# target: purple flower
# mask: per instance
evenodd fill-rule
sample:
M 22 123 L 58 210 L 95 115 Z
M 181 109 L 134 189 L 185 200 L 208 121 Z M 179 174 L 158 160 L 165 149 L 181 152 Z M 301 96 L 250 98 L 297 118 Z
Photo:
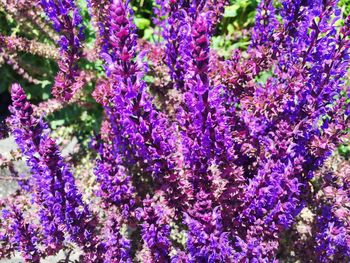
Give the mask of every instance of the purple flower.
M 32 263 L 40 262 L 41 256 L 40 252 L 37 247 L 37 230 L 29 223 L 25 219 L 22 212 L 16 205 L 12 205 L 10 209 L 2 211 L 2 219 L 7 222 L 7 227 L 5 235 L 1 237 L 0 241 L 3 241 L 4 238 L 8 239 L 8 242 L 20 252 L 25 262 L 34 262 Z
M 189 262 L 224 262 L 233 261 L 234 252 L 230 242 L 228 233 L 223 232 L 223 228 L 220 208 L 216 207 L 213 211 L 210 204 L 204 209 L 203 204 L 200 204 L 201 207 L 195 211 L 196 215 L 186 215 L 186 223 L 189 229 L 188 234 L 187 247 L 190 257 Z M 203 196 L 196 197 L 203 203 L 205 203 Z
M 255 16 L 256 22 L 252 36 L 252 45 L 255 47 L 261 45 L 265 45 L 270 46 L 274 43 L 273 34 L 275 31 L 278 24 L 275 14 L 275 9 L 273 5 L 273 1 L 269 0 L 262 1 L 258 7 L 257 12 L 256 18 Z
M 101 159 L 97 163 L 95 173 L 100 184 L 99 194 L 105 203 L 106 207 L 113 205 L 119 207 L 125 217 L 128 218 L 130 210 L 134 205 L 134 192 L 135 190 L 132 184 L 130 176 L 126 173 L 129 172 L 121 165 L 123 160 L 118 160 L 118 154 L 114 153 L 118 150 L 113 149 L 113 145 L 108 145 L 108 142 L 104 142 L 101 147 L 100 155 Z
M 335 155 L 326 162 L 332 165 L 328 165 L 317 173 L 316 177 L 320 190 L 314 194 L 315 219 L 313 223 L 313 234 L 312 239 L 315 250 L 313 253 L 314 257 L 319 259 L 322 262 L 329 262 L 330 259 L 340 261 L 346 258 L 350 258 L 350 228 L 348 222 L 350 215 L 348 207 L 350 203 L 350 182 L 348 178 L 350 167 L 347 161 L 341 159 Z
M 223 94 L 221 87 L 213 87 L 210 82 L 209 77 L 209 37 L 208 32 L 209 28 L 205 16 L 199 16 L 193 26 L 192 31 L 192 42 L 191 46 L 192 56 L 191 66 L 188 71 L 188 75 L 186 83 L 188 92 L 183 95 L 183 103 L 178 115 L 179 124 L 181 128 L 182 144 L 185 169 L 188 169 L 191 176 L 190 181 L 197 193 L 201 189 L 209 188 L 211 184 L 211 167 L 220 166 L 230 158 L 229 153 L 229 149 L 223 149 L 229 140 L 225 140 L 226 132 L 225 124 L 226 120 L 224 114 L 225 110 L 222 102 Z
M 169 15 L 165 29 L 163 34 L 166 41 L 165 48 L 166 60 L 166 64 L 170 71 L 170 75 L 174 84 L 175 88 L 183 92 L 185 88 L 185 81 L 184 76 L 188 66 L 188 58 L 190 55 L 187 48 L 190 41 L 190 37 L 191 29 L 190 25 L 187 21 L 187 17 L 188 15 L 185 8 L 182 7 L 181 3 L 174 1 L 169 1 L 168 7 L 169 11 Z
M 24 91 L 17 83 L 12 86 L 12 95 L 13 105 L 11 109 L 12 114 L 11 121 L 14 136 L 22 152 L 27 158 L 27 163 L 30 168 L 32 173 L 31 184 L 33 185 L 35 202 L 40 206 L 39 218 L 45 233 L 46 243 L 49 254 L 57 252 L 61 249 L 65 230 L 69 233 L 70 238 L 79 245 L 87 250 L 91 249 L 88 244 L 93 245 L 95 237 L 95 223 L 94 218 L 87 206 L 82 200 L 82 197 L 75 184 L 75 180 L 68 167 L 64 162 L 60 155 L 58 147 L 48 134 L 47 125 L 41 120 L 37 120 L 33 115 L 33 110 L 31 105 L 27 100 Z
M 107 226 L 105 229 L 106 233 L 105 234 L 106 236 L 104 260 L 103 262 L 109 262 L 107 263 L 117 262 L 130 263 L 132 262 L 131 251 L 131 246 L 130 241 L 121 234 L 122 221 L 125 221 L 117 216 L 116 217 L 117 212 L 112 209 L 109 213 L 107 220 Z
M 52 207 L 56 216 L 62 216 L 61 220 L 65 226 L 67 231 L 74 242 L 83 247 L 88 244 L 85 243 L 94 240 L 95 223 L 94 219 L 86 204 L 83 203 L 81 194 L 78 192 L 73 175 L 69 172 L 69 167 L 64 163 L 57 146 L 53 140 L 48 138 L 42 140 L 39 151 L 40 157 L 39 166 L 43 168 L 40 174 L 42 178 L 40 183 L 42 188 L 42 194 L 45 198 L 44 204 Z
M 141 225 L 142 229 L 141 232 L 144 243 L 144 250 L 146 250 L 148 255 L 148 262 L 166 262 L 170 260 L 169 254 L 171 246 L 170 239 L 170 224 L 169 226 L 172 211 L 168 208 L 166 203 L 161 200 L 157 202 L 153 200 L 147 197 L 143 201 L 143 208 L 137 208 L 136 215 L 139 221 L 144 221 Z M 158 198 L 162 198 L 162 196 L 158 196 Z
M 316 254 L 321 262 L 329 262 L 329 259 L 334 258 L 341 260 L 341 259 L 350 257 L 350 234 L 347 226 L 338 218 L 334 215 L 330 206 L 323 206 L 320 214 L 317 218 L 318 233 L 316 237 Z
M 116 147 L 113 154 L 116 160 L 120 161 L 119 165 L 125 167 L 126 171 L 134 171 L 151 177 L 159 187 L 163 188 L 169 196 L 170 200 L 174 205 L 181 206 L 182 204 L 177 202 L 183 195 L 176 190 L 180 178 L 178 172 L 175 168 L 179 158 L 175 155 L 176 151 L 176 144 L 175 127 L 168 120 L 165 114 L 158 111 L 153 104 L 151 98 L 146 90 L 146 86 L 141 78 L 142 74 L 140 65 L 136 62 L 136 42 L 137 36 L 135 31 L 135 27 L 131 20 L 132 12 L 128 4 L 121 1 L 114 1 L 110 6 L 110 15 L 112 19 L 110 29 L 109 42 L 112 48 L 108 54 L 103 54 L 106 62 L 107 75 L 110 75 L 110 80 L 113 91 L 113 99 L 110 104 L 106 108 L 107 115 L 112 128 L 113 133 L 111 140 Z
M 58 64 L 60 70 L 57 74 L 52 92 L 57 99 L 67 102 L 73 97 L 77 90 L 81 89 L 84 84 L 83 75 L 77 63 L 82 55 L 82 51 L 81 46 L 84 39 L 82 18 L 79 13 L 79 10 L 74 0 L 41 0 L 41 5 L 47 16 L 53 24 L 54 28 L 60 35 L 60 39 L 58 43 L 60 47 L 60 52 L 61 58 Z

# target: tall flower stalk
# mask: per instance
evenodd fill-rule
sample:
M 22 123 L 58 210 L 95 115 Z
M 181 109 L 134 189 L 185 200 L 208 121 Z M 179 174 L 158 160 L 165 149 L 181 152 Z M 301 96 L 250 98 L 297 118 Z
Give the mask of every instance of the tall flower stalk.
M 55 84 L 52 90 L 52 94 L 58 99 L 65 102 L 70 100 L 79 89 L 81 89 L 84 84 L 84 79 L 83 72 L 79 69 L 78 62 L 82 55 L 82 43 L 84 39 L 84 29 L 81 15 L 80 15 L 79 10 L 74 0 L 41 0 L 41 5 L 47 16 L 52 23 L 55 30 L 60 34 L 60 38 L 57 44 L 60 46 L 60 55 L 61 57 L 58 63 L 59 71 L 55 78 Z
M 75 179 L 69 170 L 69 166 L 64 162 L 61 156 L 57 145 L 49 136 L 47 125 L 44 121 L 33 116 L 33 109 L 31 104 L 29 103 L 23 90 L 18 84 L 13 84 L 11 91 L 13 103 L 11 110 L 12 114 L 11 122 L 14 136 L 16 141 L 27 160 L 27 164 L 31 169 L 32 176 L 31 181 L 34 191 L 34 200 L 39 207 L 39 218 L 42 225 L 46 240 L 47 252 L 49 254 L 57 253 L 62 247 L 64 239 L 64 232 L 67 231 L 71 240 L 87 250 L 94 249 L 88 246 L 94 246 L 95 238 L 95 220 L 87 205 L 83 202 L 82 197 L 75 184 Z

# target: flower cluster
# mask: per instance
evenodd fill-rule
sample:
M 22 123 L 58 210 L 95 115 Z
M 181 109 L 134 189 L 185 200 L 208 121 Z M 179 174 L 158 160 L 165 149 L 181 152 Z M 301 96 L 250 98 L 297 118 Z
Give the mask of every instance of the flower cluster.
M 32 40 L 28 40 L 24 38 L 8 37 L 1 36 L 0 39 L 0 46 L 10 50 L 19 51 L 24 51 L 35 55 L 39 55 L 43 57 L 50 58 L 58 59 L 58 52 L 49 45 L 48 45 L 38 42 Z
M 58 64 L 60 69 L 60 70 L 55 79 L 55 85 L 53 88 L 52 92 L 55 97 L 63 101 L 69 101 L 73 96 L 77 90 L 81 89 L 84 84 L 83 80 L 84 80 L 83 72 L 79 69 L 78 62 L 82 55 L 81 45 L 84 38 L 82 18 L 74 0 L 41 0 L 41 5 L 48 17 L 52 22 L 54 29 L 61 35 L 58 43 L 60 47 L 60 54 L 61 58 Z
M 31 76 L 22 66 L 19 62 L 19 60 L 16 54 L 8 54 L 5 49 L 4 51 L 1 47 L 0 50 L 1 63 L 6 62 L 17 74 L 30 83 L 35 84 L 36 84 L 40 83 L 41 82 L 37 79 Z
M 93 243 L 95 227 L 94 219 L 86 204 L 83 203 L 82 198 L 75 184 L 74 178 L 60 155 L 58 147 L 54 141 L 48 135 L 47 124 L 42 121 L 37 119 L 33 114 L 33 107 L 27 100 L 26 96 L 22 88 L 17 84 L 12 85 L 12 93 L 13 105 L 11 109 L 12 114 L 11 123 L 13 135 L 23 154 L 27 159 L 27 165 L 31 168 L 32 176 L 31 181 L 34 191 L 34 200 L 40 206 L 39 217 L 44 232 L 46 249 L 46 253 L 51 254 L 57 253 L 62 247 L 64 239 L 64 231 L 68 232 L 71 239 L 79 245 L 83 246 L 88 246 L 87 242 Z
M 169 254 L 170 254 L 171 243 L 169 238 L 170 236 L 170 227 L 169 223 L 172 216 L 172 210 L 168 206 L 162 194 L 156 194 L 152 201 L 148 195 L 143 201 L 143 207 L 138 209 L 136 212 L 136 216 L 139 221 L 144 221 L 141 225 L 141 234 L 143 241 L 142 259 L 146 262 L 169 262 L 170 258 Z
M 13 204 L 10 210 L 2 210 L 2 216 L 5 221 L 7 225 L 7 229 L 6 233 L 1 233 L 0 240 L 8 239 L 8 243 L 10 243 L 14 248 L 20 252 L 24 260 L 27 262 L 39 263 L 41 258 L 41 254 L 36 246 L 37 244 L 37 237 L 36 230 L 30 223 L 26 221 L 20 208 Z
M 286 235 L 299 227 L 299 220 L 308 209 L 314 213 L 311 221 L 308 258 L 320 262 L 346 262 L 349 258 L 349 168 L 339 175 L 331 171 L 319 176 L 319 171 L 346 135 L 350 119 L 349 88 L 345 79 L 349 67 L 350 17 L 343 18 L 335 0 L 314 1 L 282 0 L 280 5 L 274 5 L 274 1 L 262 0 L 258 8 L 251 44 L 247 51 L 235 50 L 227 60 L 211 49 L 211 40 L 227 1 L 156 1 L 159 7 L 155 23 L 163 37 L 153 43 L 138 39 L 132 8 L 128 0 L 92 1 L 88 4 L 97 35 L 96 48 L 103 63 L 105 75 L 98 79 L 93 95 L 105 110 L 100 131 L 92 145 L 98 158 L 91 160 L 96 181 L 94 207 L 89 207 L 84 201 L 69 166 L 61 156 L 57 144 L 50 137 L 46 122 L 37 117 L 22 88 L 16 84 L 12 86 L 11 130 L 31 170 L 30 189 L 39 212 L 41 239 L 35 239 L 36 232 L 30 227 L 10 227 L 17 237 L 16 247 L 26 258 L 28 253 L 33 256 L 55 254 L 71 242 L 82 248 L 84 262 L 243 262 L 275 262 L 279 259 Z M 63 100 L 70 100 L 80 83 L 77 61 L 81 57 L 82 23 L 78 8 L 73 1 L 42 0 L 42 6 L 62 37 L 60 42 L 62 59 L 54 93 Z M 27 226 L 17 211 L 15 225 Z M 154 72 L 160 78 L 149 84 L 146 79 Z M 41 244 L 42 251 L 37 252 L 36 242 Z
M 175 168 L 177 160 L 175 155 L 176 141 L 174 127 L 168 121 L 165 115 L 156 109 L 146 89 L 145 83 L 142 79 L 141 66 L 136 59 L 136 38 L 135 27 L 131 20 L 131 11 L 129 6 L 121 1 L 114 1 L 109 8 L 111 16 L 113 19 L 110 25 L 110 34 L 107 40 L 112 48 L 106 53 L 100 55 L 105 58 L 106 64 L 107 75 L 110 75 L 109 82 L 105 84 L 110 87 L 111 103 L 106 108 L 107 117 L 113 132 L 111 132 L 108 141 L 113 143 L 115 148 L 114 153 L 114 159 L 123 167 L 123 171 L 136 173 L 140 172 L 149 175 L 151 180 L 155 180 L 157 187 L 168 189 L 167 194 L 178 195 L 175 191 L 177 177 Z M 166 177 L 169 181 L 162 179 Z
M 349 207 L 350 203 L 350 188 L 348 175 L 350 174 L 350 166 L 345 160 L 334 160 L 335 168 L 330 167 L 321 172 L 317 177 L 322 185 L 321 190 L 316 199 L 317 205 L 317 215 L 315 221 L 315 229 L 318 229 L 314 237 L 314 241 L 316 249 L 315 254 L 315 258 L 320 258 L 325 262 L 328 258 L 332 258 L 337 261 L 341 260 L 344 258 L 350 259 L 350 229 L 348 224 L 350 215 Z

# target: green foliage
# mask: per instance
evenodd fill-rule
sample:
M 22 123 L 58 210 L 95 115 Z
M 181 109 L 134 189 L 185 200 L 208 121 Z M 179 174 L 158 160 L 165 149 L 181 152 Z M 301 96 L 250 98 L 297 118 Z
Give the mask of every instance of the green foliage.
M 52 85 L 54 77 L 57 71 L 57 65 L 53 60 L 30 54 L 22 52 L 11 53 L 4 52 L 9 56 L 26 72 L 33 78 L 39 80 L 39 83 L 35 85 L 25 80 L 10 66 L 6 64 L 6 60 L 0 67 L 0 75 L 2 80 L 0 83 L 0 95 L 8 91 L 9 88 L 12 83 L 18 82 L 24 86 L 29 97 L 34 102 L 39 102 L 48 98 L 49 88 Z M 46 35 L 40 32 L 39 28 L 29 23 L 18 22 L 13 16 L 0 7 L 0 34 L 4 36 L 13 36 L 22 37 L 28 39 L 34 39 L 39 42 L 54 44 L 52 40 Z
M 231 4 L 225 8 L 224 17 L 224 19 L 223 23 L 228 22 L 232 23 L 233 27 L 238 30 L 245 28 L 250 27 L 254 24 L 255 12 L 257 5 L 257 1 L 255 0 L 231 0 Z M 226 18 L 227 21 L 225 21 Z
M 255 80 L 256 82 L 261 84 L 265 84 L 268 78 L 272 76 L 273 74 L 272 70 L 268 71 L 264 71 L 259 74 L 256 78 Z
M 135 0 L 131 1 L 131 5 L 132 3 L 134 14 L 135 12 L 134 18 L 134 22 L 138 30 L 139 37 L 147 39 L 151 39 L 152 33 L 153 33 L 153 29 L 152 29 L 154 26 L 152 22 L 154 4 L 152 0 Z
M 92 104 L 87 107 L 81 107 L 75 104 L 71 104 L 61 111 L 58 111 L 51 115 L 47 118 L 49 122 L 51 129 L 56 129 L 60 127 L 68 127 L 73 128 L 76 134 L 75 135 L 80 141 L 85 142 L 93 135 L 93 131 L 97 131 L 100 127 L 102 112 L 101 108 L 95 104 Z
M 350 0 L 340 0 L 339 2 L 339 6 L 344 14 L 344 16 L 348 16 L 350 13 Z
M 151 25 L 151 21 L 148 19 L 140 17 L 135 17 L 134 20 L 134 22 L 138 29 L 143 30 L 144 30 L 150 26 Z
M 350 144 L 347 144 L 340 146 L 338 149 L 339 154 L 344 157 L 348 160 L 349 160 L 350 154 Z
M 249 46 L 250 42 L 249 34 L 247 30 L 251 28 L 254 24 L 255 20 L 255 11 L 258 4 L 256 0 L 231 0 L 230 5 L 226 7 L 224 13 L 223 18 L 217 29 L 217 34 L 213 37 L 212 42 L 213 47 L 221 56 L 227 57 L 231 54 L 232 50 L 239 48 L 245 50 Z

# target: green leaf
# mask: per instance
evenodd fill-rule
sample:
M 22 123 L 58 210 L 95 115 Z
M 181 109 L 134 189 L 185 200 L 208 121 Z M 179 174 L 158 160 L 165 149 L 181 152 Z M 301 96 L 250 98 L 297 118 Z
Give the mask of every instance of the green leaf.
M 138 29 L 139 28 L 141 30 L 143 30 L 150 26 L 151 23 L 149 19 L 143 18 L 136 18 L 135 16 L 134 21 L 134 22 Z
M 237 4 L 225 7 L 224 17 L 236 17 L 237 15 L 237 10 L 239 9 L 239 5 L 235 5 Z
M 231 34 L 233 34 L 235 30 L 233 25 L 231 24 L 230 23 L 227 27 L 227 31 Z
M 46 80 L 42 80 L 41 82 L 40 80 L 41 87 L 44 88 L 51 85 L 52 84 L 51 81 Z
M 257 83 L 264 84 L 266 83 L 267 79 L 273 75 L 273 74 L 271 70 L 269 71 L 264 71 L 259 74 L 260 75 L 256 77 L 255 80 Z
M 153 28 L 148 28 L 144 30 L 144 34 L 143 38 L 146 40 L 151 40 L 153 36 L 154 31 Z
M 49 93 L 45 92 L 43 92 L 42 97 L 43 100 L 45 100 L 49 99 L 50 95 Z
M 50 123 L 52 129 L 56 129 L 57 127 L 62 126 L 65 124 L 65 120 L 63 119 L 59 119 L 61 120 L 52 120 Z
M 153 76 L 145 75 L 147 76 L 143 76 L 145 77 L 143 78 L 145 82 L 149 83 L 153 83 L 154 81 L 154 77 Z

